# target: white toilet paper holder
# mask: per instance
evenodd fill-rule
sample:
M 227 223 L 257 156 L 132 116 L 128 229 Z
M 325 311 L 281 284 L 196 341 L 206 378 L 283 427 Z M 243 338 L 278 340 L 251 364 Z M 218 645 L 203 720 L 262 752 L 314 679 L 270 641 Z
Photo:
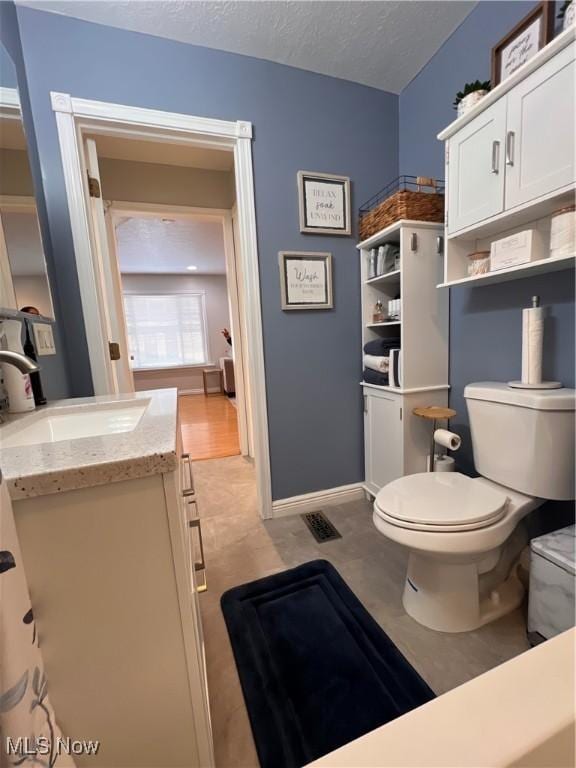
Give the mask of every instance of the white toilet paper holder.
M 456 415 L 456 411 L 450 408 L 435 406 L 427 406 L 425 407 L 415 407 L 411 413 L 432 422 L 431 443 L 427 471 L 432 472 L 434 468 L 436 445 L 437 421 L 448 420 Z M 454 450 L 460 447 L 460 441 L 453 449 Z M 450 449 L 449 445 L 446 450 Z
M 540 304 L 540 296 L 532 296 L 531 307 L 522 310 L 522 379 L 508 382 L 508 386 L 513 388 L 530 389 L 555 389 L 563 387 L 560 381 L 542 381 L 542 366 L 544 323 L 544 311 Z

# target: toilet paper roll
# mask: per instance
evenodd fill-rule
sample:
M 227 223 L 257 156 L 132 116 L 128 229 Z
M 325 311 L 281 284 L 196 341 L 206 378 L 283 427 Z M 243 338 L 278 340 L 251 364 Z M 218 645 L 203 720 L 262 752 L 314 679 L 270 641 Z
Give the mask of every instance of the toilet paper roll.
M 522 341 L 522 383 L 529 384 L 538 384 L 542 382 L 542 362 L 543 340 L 543 307 L 534 307 L 523 310 Z
M 434 441 L 435 443 L 448 449 L 454 451 L 459 449 L 461 445 L 461 440 L 460 436 L 445 429 L 437 429 L 434 433 Z
M 452 457 L 443 455 L 441 456 L 436 456 L 434 464 L 434 472 L 455 472 L 455 461 Z

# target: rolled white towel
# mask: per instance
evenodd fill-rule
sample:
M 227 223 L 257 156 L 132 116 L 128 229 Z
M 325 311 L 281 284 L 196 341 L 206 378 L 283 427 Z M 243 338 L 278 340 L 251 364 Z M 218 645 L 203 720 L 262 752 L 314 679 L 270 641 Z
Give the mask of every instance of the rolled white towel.
M 364 367 L 369 368 L 378 372 L 383 373 L 387 373 L 389 370 L 389 356 L 379 356 L 369 355 L 365 354 L 363 359 L 364 363 Z

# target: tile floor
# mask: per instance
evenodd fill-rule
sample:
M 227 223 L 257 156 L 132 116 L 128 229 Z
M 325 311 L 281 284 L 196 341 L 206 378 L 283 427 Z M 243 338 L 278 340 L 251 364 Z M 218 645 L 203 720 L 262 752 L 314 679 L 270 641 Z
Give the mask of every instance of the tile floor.
M 434 632 L 418 624 L 404 613 L 401 600 L 406 560 L 405 551 L 375 532 L 371 518 L 371 505 L 364 501 L 326 508 L 325 512 L 341 533 L 343 539 L 317 544 L 299 515 L 263 522 L 257 514 L 253 466 L 240 456 L 222 459 L 197 462 L 194 466 L 204 537 L 208 584 L 208 591 L 201 596 L 216 760 L 217 768 L 252 768 L 258 764 L 247 715 L 219 602 L 221 594 L 232 587 L 321 557 L 331 561 L 364 605 L 436 693 L 440 694 L 527 650 L 524 610 L 520 609 L 498 621 L 471 633 L 452 635 Z

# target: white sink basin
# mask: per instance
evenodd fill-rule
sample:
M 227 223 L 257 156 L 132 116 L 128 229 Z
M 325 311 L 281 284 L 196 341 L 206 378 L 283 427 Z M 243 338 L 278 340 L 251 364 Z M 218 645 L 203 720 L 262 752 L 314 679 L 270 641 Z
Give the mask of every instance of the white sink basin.
M 54 408 L 9 425 L 0 431 L 0 444 L 4 448 L 22 447 L 45 443 L 53 443 L 66 440 L 115 434 L 132 431 L 138 424 L 150 401 L 140 399 L 132 402 L 109 403 L 88 407 L 67 407 L 62 409 Z

